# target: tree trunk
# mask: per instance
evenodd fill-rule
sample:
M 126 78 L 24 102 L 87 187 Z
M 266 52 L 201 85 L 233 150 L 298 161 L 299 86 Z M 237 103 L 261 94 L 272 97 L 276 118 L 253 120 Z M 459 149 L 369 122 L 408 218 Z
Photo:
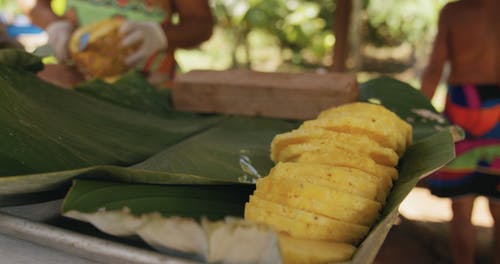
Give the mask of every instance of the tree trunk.
M 348 36 L 351 12 L 351 0 L 336 0 L 336 7 L 334 11 L 335 18 L 333 25 L 333 30 L 335 38 L 335 43 L 333 53 L 333 61 L 332 70 L 336 72 L 344 72 L 346 69 L 346 60 L 348 53 Z
M 352 70 L 356 71 L 360 69 L 363 63 L 362 48 L 362 27 L 363 23 L 362 19 L 363 5 L 362 0 L 352 0 L 352 10 L 350 22 L 350 26 L 349 31 L 350 37 L 348 38 L 350 43 L 350 48 L 349 52 L 352 60 Z

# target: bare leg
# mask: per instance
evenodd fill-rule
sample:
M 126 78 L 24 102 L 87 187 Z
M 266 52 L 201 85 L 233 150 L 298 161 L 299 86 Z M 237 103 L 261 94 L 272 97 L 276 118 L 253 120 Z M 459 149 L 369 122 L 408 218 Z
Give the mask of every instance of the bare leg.
M 490 211 L 494 221 L 493 238 L 494 244 L 493 251 L 494 249 L 493 255 L 495 264 L 500 264 L 500 200 L 496 200 L 490 199 L 489 205 Z
M 475 251 L 475 230 L 472 224 L 471 219 L 472 210 L 475 198 L 476 197 L 471 195 L 453 199 L 452 202 L 453 217 L 451 222 L 450 239 L 450 243 L 453 262 L 456 264 L 470 264 L 474 263 Z

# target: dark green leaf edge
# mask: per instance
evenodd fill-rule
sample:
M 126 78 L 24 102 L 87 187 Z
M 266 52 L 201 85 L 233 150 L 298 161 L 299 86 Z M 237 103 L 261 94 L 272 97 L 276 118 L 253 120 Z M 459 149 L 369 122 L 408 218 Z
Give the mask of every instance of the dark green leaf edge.
M 40 71 L 45 67 L 40 57 L 24 51 L 24 50 L 17 48 L 9 48 L 7 49 L 0 49 L 0 64 L 7 65 L 13 67 L 19 68 L 24 70 L 32 72 L 36 72 Z
M 145 213 L 158 212 L 165 216 L 174 216 L 193 217 L 199 220 L 203 217 L 222 219 L 227 215 L 242 217 L 244 209 L 243 205 L 256 186 L 240 184 L 188 185 L 163 185 L 129 184 L 113 182 L 86 180 L 74 180 L 71 188 L 64 200 L 61 210 L 63 214 L 68 211 L 75 210 L 86 213 L 91 213 L 102 209 L 111 210 L 120 210 L 125 207 L 129 208 L 132 214 L 139 215 Z
M 105 181 L 112 181 L 132 183 L 170 184 L 215 184 L 234 183 L 238 180 L 213 179 L 209 177 L 179 173 L 173 173 L 123 167 L 108 165 L 103 165 L 79 169 L 19 176 L 8 176 L 0 178 L 2 183 L 0 186 L 0 196 L 27 193 L 47 191 L 60 187 L 64 185 L 73 178 L 86 179 L 97 179 Z

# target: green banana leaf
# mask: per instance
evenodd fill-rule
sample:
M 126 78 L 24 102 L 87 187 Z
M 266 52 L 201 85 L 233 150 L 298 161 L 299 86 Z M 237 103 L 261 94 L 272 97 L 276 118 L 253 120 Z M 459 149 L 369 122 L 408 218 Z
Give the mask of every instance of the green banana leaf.
M 222 119 L 221 117 L 177 117 L 173 115 L 166 119 L 129 110 L 68 90 L 64 90 L 44 82 L 31 73 L 0 65 L 0 119 L 2 123 L 0 127 L 0 175 L 4 176 L 59 171 L 103 164 L 130 165 L 143 160 L 155 153 L 201 130 L 214 125 Z
M 381 217 L 372 228 L 367 236 L 359 247 L 350 263 L 371 263 L 376 257 L 378 252 L 391 228 L 397 220 L 399 205 L 416 185 L 420 179 L 440 168 L 453 159 L 455 155 L 453 137 L 449 131 L 441 131 L 424 138 L 418 141 L 407 150 L 398 165 L 400 176 L 393 187 L 384 207 Z
M 136 75 L 127 76 L 114 85 L 126 84 L 120 88 L 129 91 L 121 95 L 128 109 L 72 91 L 64 90 L 42 81 L 33 74 L 7 64 L 0 65 L 0 205 L 8 205 L 17 200 L 22 203 L 21 194 L 43 193 L 52 196 L 48 191 L 67 187 L 73 177 L 108 179 L 127 182 L 162 183 L 211 183 L 217 178 L 226 181 L 238 181 L 226 169 L 232 166 L 207 160 L 196 167 L 182 165 L 183 160 L 209 152 L 218 160 L 237 164 L 236 170 L 240 170 L 239 177 L 265 175 L 272 164 L 268 158 L 268 147 L 273 135 L 293 128 L 297 123 L 261 118 L 252 118 L 199 115 L 169 111 L 158 107 L 158 96 L 147 88 L 140 90 L 136 84 L 141 82 Z M 90 94 L 101 99 L 111 92 L 104 89 Z M 207 170 L 211 167 L 215 168 L 208 177 L 193 170 Z M 172 158 L 170 164 L 160 162 L 166 154 Z M 143 103 L 124 99 L 128 97 L 140 97 Z M 170 145 L 182 145 L 187 147 L 180 148 L 176 146 L 170 149 Z M 235 153 L 228 148 L 242 150 Z M 165 149 L 159 156 L 152 156 Z M 138 163 L 148 158 L 152 158 L 143 163 Z M 116 87 L 109 86 L 116 93 Z M 218 153 L 211 153 L 218 147 Z M 259 169 L 252 167 L 253 162 Z M 91 81 L 89 87 L 96 83 Z M 31 198 L 25 201 L 32 202 Z M 133 164 L 137 166 L 126 167 Z
M 180 185 L 162 185 L 128 184 L 114 182 L 83 180 L 75 180 L 71 190 L 65 198 L 62 208 L 62 213 L 78 208 L 78 211 L 88 213 L 96 212 L 101 208 L 108 210 L 120 210 L 125 207 L 129 208 L 131 212 L 137 215 L 154 212 L 158 212 L 165 216 L 178 216 L 194 218 L 200 220 L 202 216 L 212 220 L 220 220 L 227 216 L 233 216 L 242 217 L 244 209 L 243 204 L 247 201 L 249 196 L 254 191 L 254 185 L 242 184 L 204 185 L 199 184 L 193 185 L 184 184 Z
M 169 89 L 162 92 L 157 91 L 141 74 L 135 71 L 131 71 L 113 84 L 97 79 L 76 86 L 74 90 L 114 104 L 139 111 L 143 113 L 148 113 L 165 117 L 170 117 L 172 110 L 172 106 L 169 100 Z
M 212 127 L 192 136 L 136 165 L 128 167 L 105 165 L 94 166 L 71 170 L 0 177 L 0 195 L 6 196 L 27 193 L 46 191 L 62 186 L 75 177 L 140 183 L 175 184 L 200 184 L 242 182 L 250 183 L 260 176 L 266 175 L 272 164 L 269 158 L 269 145 L 275 134 L 290 130 L 295 127 L 296 123 L 270 119 L 258 118 L 232 117 L 219 122 L 216 127 Z
M 131 169 L 147 169 L 202 176 L 214 179 L 232 182 L 254 182 L 258 178 L 266 175 L 273 165 L 270 159 L 270 145 L 273 138 L 276 134 L 291 130 L 297 126 L 298 122 L 290 122 L 274 119 L 243 117 L 232 117 L 222 122 L 210 129 L 202 132 L 167 149 L 145 161 L 131 167 Z
M 291 130 L 297 126 L 298 122 L 262 118 L 198 115 L 175 112 L 159 106 L 157 95 L 147 90 L 139 96 L 141 89 L 128 94 L 124 93 L 119 101 L 108 100 L 111 94 L 118 94 L 118 88 L 94 82 L 89 84 L 89 88 L 81 87 L 76 91 L 64 90 L 42 81 L 29 71 L 31 66 L 16 67 L 12 57 L 6 56 L 6 64 L 0 57 L 0 205 L 32 202 L 37 193 L 49 198 L 66 188 L 73 178 L 100 180 L 90 183 L 79 179 L 67 195 L 63 211 L 76 210 L 91 211 L 104 206 L 114 205 L 135 208 L 143 207 L 153 211 L 163 210 L 166 214 L 173 214 L 178 208 L 176 202 L 153 203 L 147 208 L 150 190 L 158 188 L 170 192 L 174 189 L 185 188 L 184 192 L 176 192 L 176 199 L 189 199 L 190 195 L 201 193 L 208 196 L 220 192 L 221 184 L 227 184 L 236 190 L 250 188 L 257 177 L 265 176 L 273 164 L 269 159 L 269 145 L 274 135 Z M 420 179 L 449 162 L 454 156 L 452 129 L 457 130 L 439 115 L 426 98 L 409 85 L 390 78 L 379 78 L 360 85 L 360 101 L 380 102 L 412 124 L 414 129 L 414 145 L 408 149 L 398 166 L 400 177 L 390 195 L 382 217 L 361 246 L 354 260 L 364 257 L 368 259 L 377 252 L 390 227 L 398 206 Z M 114 191 L 105 180 L 116 182 L 162 184 L 158 185 L 127 185 L 127 192 Z M 189 216 L 200 216 L 207 213 L 204 199 L 199 205 L 189 212 Z M 237 202 L 243 208 L 242 196 L 237 196 L 227 202 Z M 227 212 L 217 212 L 218 215 L 235 213 L 228 206 Z M 136 96 L 145 102 L 135 101 L 126 96 Z M 109 88 L 92 90 L 92 85 Z M 210 199 L 206 199 L 206 206 L 214 206 Z M 133 202 L 127 200 L 127 195 L 134 195 Z M 127 89 L 138 88 L 136 84 Z
M 411 122 L 414 128 L 414 143 L 407 151 L 398 165 L 400 176 L 393 188 L 385 206 L 380 219 L 374 226 L 349 263 L 362 263 L 375 258 L 378 251 L 394 222 L 398 212 L 398 207 L 411 190 L 415 187 L 418 181 L 449 162 L 454 156 L 453 138 L 450 125 L 445 119 L 435 118 L 438 114 L 426 98 L 409 85 L 389 78 L 379 78 L 361 85 L 360 90 L 360 101 L 377 101 L 394 111 L 403 118 Z M 258 168 L 271 166 L 268 156 L 269 145 L 260 149 L 255 148 L 259 142 L 250 142 L 247 138 L 248 147 L 254 146 L 253 151 L 232 145 L 233 139 L 225 136 L 224 131 L 237 128 L 244 129 L 238 133 L 232 133 L 238 140 L 242 139 L 235 136 L 249 129 L 243 126 L 248 122 L 239 123 L 235 122 L 235 126 L 227 127 L 222 124 L 182 142 L 143 162 L 130 168 L 148 168 L 155 167 L 167 171 L 186 170 L 195 175 L 204 175 L 211 178 L 223 178 L 230 177 L 241 180 L 242 166 L 236 162 L 238 153 L 252 153 L 250 160 L 255 162 L 248 168 Z M 86 191 L 81 188 L 83 181 L 76 181 L 67 197 L 79 196 L 86 199 L 86 204 L 93 205 L 93 211 L 86 207 L 76 205 L 70 202 L 65 202 L 62 209 L 63 213 L 73 210 L 88 213 L 96 212 L 98 208 L 104 207 L 108 210 L 113 210 L 106 205 L 118 203 L 122 206 L 128 206 L 126 199 L 119 201 L 102 197 L 108 197 L 107 193 L 96 194 L 90 190 Z M 148 204 L 151 198 L 146 189 L 135 194 L 145 199 L 143 205 Z M 149 212 L 159 211 L 171 205 L 176 207 L 175 200 L 172 204 L 166 201 L 160 208 L 148 208 Z M 253 179 L 260 175 L 251 172 L 244 176 L 244 180 Z M 131 213 L 145 212 L 140 205 L 134 204 L 138 209 L 131 208 Z M 198 152 L 195 156 L 189 149 L 198 146 L 205 151 Z M 257 155 L 260 150 L 262 163 L 255 163 Z M 203 216 L 205 209 L 191 209 L 199 210 L 197 217 Z M 170 212 L 163 214 L 168 217 L 177 214 Z M 421 111 L 414 110 L 426 110 L 428 114 L 420 115 Z M 243 199 L 240 205 L 242 209 L 247 199 Z M 192 194 L 178 193 L 187 197 Z M 184 215 L 179 211 L 177 215 Z M 222 157 L 219 153 L 225 153 Z M 202 188 L 211 188 L 207 186 Z
M 63 216 L 72 211 L 92 215 L 97 212 L 119 210 L 125 207 L 129 209 L 132 214 L 137 215 L 154 212 L 158 212 L 167 217 L 172 216 L 194 217 L 198 219 L 205 216 L 217 221 L 226 216 L 243 216 L 244 205 L 253 190 L 253 185 L 238 184 L 234 185 L 152 185 L 113 183 L 100 181 L 76 180 L 65 199 L 61 209 Z M 379 221 L 375 225 L 359 247 L 350 263 L 364 263 L 373 261 L 377 254 L 390 229 L 395 222 L 398 212 L 398 207 L 411 190 L 417 184 L 418 180 L 447 163 L 454 157 L 453 144 L 453 139 L 448 131 L 441 131 L 417 142 L 408 149 L 400 163 L 400 177 L 392 189 Z M 103 224 L 106 217 L 98 221 Z M 76 218 L 82 220 L 88 220 L 88 218 Z M 219 210 L 215 215 L 213 210 Z M 197 198 L 193 202 L 193 195 Z M 103 232 L 109 232 L 105 228 Z M 94 215 L 94 219 L 99 216 Z
M 0 49 L 0 64 L 7 65 L 12 67 L 21 68 L 27 71 L 33 72 L 37 72 L 43 69 L 44 65 L 39 57 L 23 51 L 19 49 Z
M 269 158 L 269 143 L 274 135 L 295 128 L 299 123 L 273 119 L 257 118 L 189 115 L 170 111 L 167 119 L 127 109 L 71 91 L 61 89 L 39 80 L 34 74 L 0 64 L 0 123 L 0 198 L 11 201 L 12 195 L 45 192 L 65 186 L 75 177 L 145 183 L 183 183 L 252 182 L 258 177 L 266 175 L 272 164 Z M 360 85 L 360 100 L 369 101 L 376 100 L 397 113 L 403 118 L 413 122 L 415 142 L 446 128 L 447 124 L 417 115 L 413 109 L 424 109 L 436 113 L 426 98 L 407 84 L 388 78 L 381 78 Z M 160 115 L 167 115 L 165 109 L 156 108 L 157 103 L 141 104 L 138 110 L 144 110 L 148 105 Z M 144 101 L 154 102 L 158 97 L 145 88 Z M 101 98 L 109 92 L 103 89 L 101 93 L 94 91 L 92 95 Z M 138 91 L 128 94 L 137 98 Z M 134 104 L 128 104 L 128 108 L 134 108 Z

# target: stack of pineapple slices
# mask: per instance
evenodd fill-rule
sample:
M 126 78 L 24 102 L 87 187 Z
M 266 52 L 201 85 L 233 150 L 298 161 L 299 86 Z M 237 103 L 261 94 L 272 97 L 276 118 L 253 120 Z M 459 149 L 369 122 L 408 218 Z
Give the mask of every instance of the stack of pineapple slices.
M 267 177 L 259 179 L 255 191 L 245 207 L 245 219 L 267 224 L 279 233 L 281 250 L 285 263 L 322 263 L 349 260 L 359 244 L 366 235 L 380 214 L 394 181 L 398 179 L 398 172 L 395 167 L 408 146 L 412 143 L 412 128 L 394 113 L 379 105 L 358 102 L 344 105 L 323 111 L 317 119 L 304 122 L 298 129 L 276 136 L 271 143 L 271 158 L 276 164 Z

